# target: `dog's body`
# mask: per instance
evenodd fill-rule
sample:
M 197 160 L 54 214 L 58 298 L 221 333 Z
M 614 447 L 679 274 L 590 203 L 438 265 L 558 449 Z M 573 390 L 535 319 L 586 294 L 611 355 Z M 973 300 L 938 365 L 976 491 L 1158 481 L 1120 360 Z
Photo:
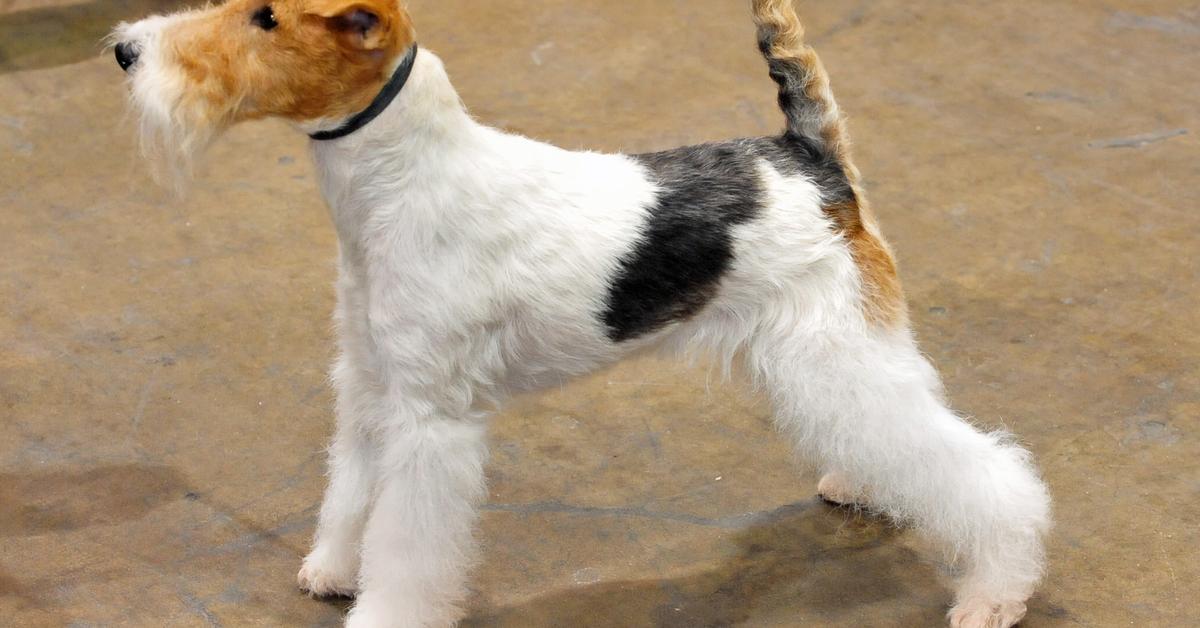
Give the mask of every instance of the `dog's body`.
M 1041 538 L 1048 525 L 1048 497 L 1023 451 L 1001 436 L 977 432 L 943 405 L 938 377 L 912 340 L 892 257 L 864 203 L 848 153 L 842 121 L 815 53 L 805 45 L 790 0 L 753 0 L 760 35 L 789 125 L 785 135 L 636 156 L 570 152 L 481 126 L 467 115 L 436 56 L 421 49 L 405 88 L 378 118 L 343 138 L 313 143 L 322 191 L 332 211 L 340 242 L 337 315 L 340 352 L 335 368 L 338 426 L 330 457 L 331 477 L 313 549 L 299 574 L 302 587 L 315 594 L 358 594 L 347 623 L 357 626 L 444 626 L 457 620 L 472 552 L 471 529 L 484 492 L 485 414 L 510 394 L 553 386 L 649 348 L 708 353 L 746 373 L 773 401 L 779 425 L 801 453 L 831 472 L 820 488 L 826 497 L 861 501 L 923 530 L 955 555 L 962 569 L 952 624 L 974 628 L 1013 625 L 1042 573 Z M 238 4 L 121 27 L 123 66 L 134 66 L 133 89 L 146 129 L 171 143 L 197 145 L 221 127 L 245 118 L 282 115 L 309 132 L 334 129 L 377 94 L 414 40 L 407 14 L 388 0 L 282 0 L 264 17 L 260 4 Z M 272 95 L 308 84 L 300 76 L 256 94 L 251 82 L 231 105 L 233 88 L 210 86 L 216 70 L 190 71 L 200 62 L 171 45 L 172 38 L 202 38 L 203 19 L 232 24 L 244 13 L 262 33 L 248 35 L 239 52 L 273 44 L 262 34 L 311 39 L 326 30 L 348 63 L 366 64 L 356 51 L 380 58 L 378 71 L 317 106 L 291 104 Z

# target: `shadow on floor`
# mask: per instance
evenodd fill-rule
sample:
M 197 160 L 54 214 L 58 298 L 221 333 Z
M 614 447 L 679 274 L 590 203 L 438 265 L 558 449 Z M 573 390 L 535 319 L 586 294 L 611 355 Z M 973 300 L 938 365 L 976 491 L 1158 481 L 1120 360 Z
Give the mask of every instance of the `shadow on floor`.
M 887 520 L 807 501 L 779 508 L 732 539 L 737 551 L 710 571 L 674 579 L 600 583 L 594 586 L 573 588 L 511 607 L 481 610 L 463 624 L 469 628 L 535 626 L 618 627 L 648 626 L 678 628 L 730 626 L 799 608 L 814 618 L 846 625 L 865 625 L 860 613 L 880 601 L 913 595 L 913 591 L 938 591 L 933 568 L 919 561 L 913 552 L 891 541 L 901 532 Z M 896 625 L 939 625 L 943 620 L 944 606 L 936 602 L 926 609 L 914 598 L 913 614 L 896 620 Z
M 37 471 L 26 473 L 2 473 L 0 479 L 0 537 L 27 536 L 61 532 L 134 520 L 167 503 L 181 499 L 187 495 L 186 480 L 181 474 L 169 467 L 135 464 L 127 464 L 75 470 Z

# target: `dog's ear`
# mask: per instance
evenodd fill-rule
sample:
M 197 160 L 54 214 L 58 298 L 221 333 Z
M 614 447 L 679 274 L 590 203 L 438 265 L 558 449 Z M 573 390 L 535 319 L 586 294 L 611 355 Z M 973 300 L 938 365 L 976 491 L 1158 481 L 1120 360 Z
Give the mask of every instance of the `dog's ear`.
M 364 51 L 372 51 L 385 49 L 391 46 L 404 28 L 407 21 L 399 8 L 397 0 L 314 0 L 308 3 L 307 13 L 324 19 L 327 27 L 336 35 L 341 43 L 349 48 Z

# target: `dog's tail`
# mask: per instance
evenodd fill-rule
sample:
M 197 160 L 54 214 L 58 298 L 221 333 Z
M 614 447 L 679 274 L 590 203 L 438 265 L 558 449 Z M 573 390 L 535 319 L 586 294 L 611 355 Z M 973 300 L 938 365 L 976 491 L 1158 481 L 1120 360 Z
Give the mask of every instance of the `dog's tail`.
M 787 118 L 787 137 L 800 143 L 819 160 L 827 160 L 840 164 L 852 182 L 857 178 L 857 172 L 850 162 L 849 141 L 842 116 L 832 93 L 828 76 L 820 59 L 813 48 L 804 43 L 804 29 L 793 6 L 793 0 L 752 0 L 755 22 L 758 29 L 759 47 L 768 62 L 771 77 L 779 86 L 779 104 Z

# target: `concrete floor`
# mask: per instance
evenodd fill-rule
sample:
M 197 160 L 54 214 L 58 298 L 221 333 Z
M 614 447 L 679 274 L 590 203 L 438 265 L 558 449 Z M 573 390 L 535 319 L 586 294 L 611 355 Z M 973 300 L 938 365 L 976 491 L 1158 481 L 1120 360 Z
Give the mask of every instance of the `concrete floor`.
M 179 201 L 149 182 L 123 117 L 122 75 L 95 43 L 115 21 L 171 4 L 163 1 L 0 0 L 0 588 L 0 625 L 336 626 L 346 605 L 307 599 L 293 588 L 323 486 L 322 447 L 332 426 L 324 370 L 329 359 L 333 232 L 316 191 L 303 139 L 276 122 L 241 127 L 216 146 L 187 199 Z M 1057 500 L 1049 578 L 1032 603 L 1026 626 L 1194 626 L 1200 623 L 1200 210 L 1200 11 L 1193 0 L 1080 0 L 949 3 L 932 0 L 818 0 L 802 6 L 852 122 L 859 160 L 886 231 L 898 249 L 922 345 L 942 370 L 956 405 L 986 426 L 1008 426 L 1033 450 Z M 701 371 L 645 360 L 516 404 L 495 420 L 490 502 L 480 530 L 486 557 L 476 573 L 469 626 L 938 626 L 950 598 L 941 569 L 907 532 L 817 503 L 813 478 L 794 467 L 760 406 Z M 472 112 L 492 124 L 571 147 L 636 151 L 774 131 L 781 123 L 742 1 L 413 1 L 424 44 L 441 53 Z

